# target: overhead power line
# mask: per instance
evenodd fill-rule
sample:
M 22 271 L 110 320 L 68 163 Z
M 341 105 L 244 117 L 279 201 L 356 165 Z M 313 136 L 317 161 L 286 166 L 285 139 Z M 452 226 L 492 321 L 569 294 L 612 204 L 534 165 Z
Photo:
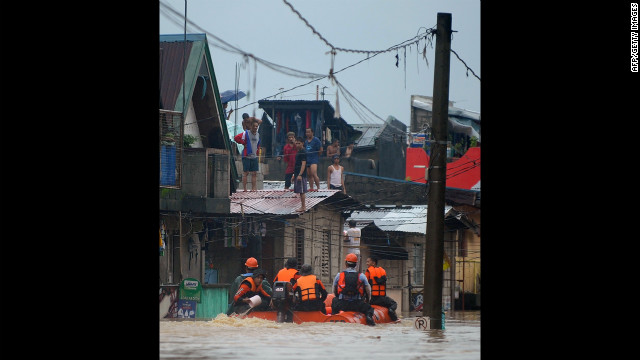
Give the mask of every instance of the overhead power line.
M 234 46 L 199 26 L 192 21 L 185 18 L 183 14 L 164 3 L 160 2 L 162 13 L 171 21 L 178 25 L 189 24 L 194 28 L 208 35 L 210 45 L 228 52 L 236 53 L 243 56 L 247 62 L 252 59 L 270 69 L 290 76 L 313 79 L 308 82 L 262 98 L 258 100 L 244 105 L 234 110 L 238 110 L 257 103 L 261 100 L 265 100 L 320 80 L 328 78 L 338 86 L 339 91 L 355 113 L 363 122 L 368 123 L 372 121 L 386 121 L 381 117 L 377 115 L 356 98 L 335 78 L 335 74 L 350 68 L 376 56 L 383 53 L 405 48 L 405 58 L 406 56 L 406 47 L 414 44 L 419 48 L 419 43 L 423 38 L 426 42 L 421 54 L 426 62 L 426 49 L 435 33 L 435 27 L 430 28 L 420 27 L 417 34 L 413 37 L 383 50 L 368 50 L 348 49 L 334 46 L 323 36 L 288 2 L 283 0 L 314 33 L 332 49 L 332 63 L 328 75 L 319 74 L 295 69 L 265 60 Z M 336 51 L 359 53 L 366 53 L 367 57 L 337 71 L 333 71 L 333 57 Z M 453 50 L 451 50 L 473 75 L 480 79 Z M 421 32 L 422 28 L 427 30 Z M 176 20 L 175 16 L 181 20 Z
M 328 46 L 331 48 L 333 53 L 337 51 L 355 53 L 365 53 L 369 54 L 373 53 L 376 54 L 398 50 L 403 47 L 405 51 L 405 62 L 406 60 L 406 47 L 423 38 L 423 36 L 426 40 L 428 35 L 431 39 L 435 34 L 435 26 L 426 30 L 425 34 L 418 34 L 413 38 L 384 50 L 367 50 L 349 49 L 337 47 L 331 43 L 310 24 L 307 19 L 306 19 L 286 0 L 282 0 L 305 24 L 316 35 Z M 469 70 L 479 81 L 480 78 L 460 57 L 454 50 L 450 50 L 464 65 L 467 70 L 467 77 Z M 423 52 L 423 56 L 426 61 L 426 43 Z M 418 31 L 423 28 L 422 26 Z

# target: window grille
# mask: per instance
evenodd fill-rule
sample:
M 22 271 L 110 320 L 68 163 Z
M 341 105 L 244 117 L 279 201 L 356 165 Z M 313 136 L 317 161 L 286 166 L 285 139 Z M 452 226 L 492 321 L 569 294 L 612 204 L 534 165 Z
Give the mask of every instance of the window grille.
M 183 137 L 182 125 L 183 121 L 181 112 L 165 110 L 160 110 L 159 117 L 159 144 L 160 166 L 159 183 L 161 188 L 181 188 Z
M 298 229 L 300 228 L 296 229 L 296 257 L 298 264 L 297 268 L 299 271 L 300 267 L 304 264 L 304 229 Z
M 424 252 L 423 247 L 418 243 L 414 243 L 413 252 L 413 267 L 414 271 L 413 273 L 414 277 L 413 279 L 412 285 L 418 285 L 423 283 L 424 279 L 424 275 L 423 271 L 424 267 L 424 262 L 423 258 Z
M 330 261 L 331 257 L 330 254 L 331 234 L 330 230 L 326 229 L 323 232 L 323 237 L 321 257 L 321 276 L 330 276 Z

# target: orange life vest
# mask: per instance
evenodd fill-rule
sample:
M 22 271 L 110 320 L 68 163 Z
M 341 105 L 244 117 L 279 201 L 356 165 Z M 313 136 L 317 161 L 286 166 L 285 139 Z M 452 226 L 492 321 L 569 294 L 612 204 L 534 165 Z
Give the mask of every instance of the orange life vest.
M 365 274 L 370 281 L 371 279 L 371 296 L 386 296 L 386 285 L 382 284 L 378 284 L 375 279 L 375 277 L 381 278 L 382 276 L 386 276 L 386 271 L 381 267 L 369 267 Z
M 345 295 L 354 296 L 356 294 L 349 294 L 349 292 L 357 291 L 362 298 L 364 295 L 364 285 L 359 277 L 360 273 L 356 272 L 352 272 L 342 271 L 340 275 L 338 282 L 337 293 L 339 295 L 345 292 Z M 354 277 L 350 274 L 355 274 L 355 282 L 352 278 L 351 282 L 347 282 L 345 276 L 349 273 L 349 277 Z
M 274 283 L 277 281 L 291 281 L 291 279 L 297 279 L 301 276 L 295 276 L 298 272 L 299 271 L 294 268 L 289 268 L 291 269 L 284 268 L 279 271 L 277 275 L 274 279 Z
M 234 302 L 239 300 L 243 290 L 242 284 L 248 282 L 250 286 L 248 292 L 244 293 L 242 297 L 249 297 L 249 298 L 255 295 L 257 295 L 261 293 L 265 293 L 262 287 L 262 282 L 258 285 L 256 285 L 254 280 L 253 277 L 249 276 L 243 280 L 236 293 L 234 297 Z
M 305 301 L 314 300 L 320 297 L 318 295 L 316 292 L 317 277 L 314 275 L 308 275 L 299 277 L 293 289 L 300 288 L 301 301 Z

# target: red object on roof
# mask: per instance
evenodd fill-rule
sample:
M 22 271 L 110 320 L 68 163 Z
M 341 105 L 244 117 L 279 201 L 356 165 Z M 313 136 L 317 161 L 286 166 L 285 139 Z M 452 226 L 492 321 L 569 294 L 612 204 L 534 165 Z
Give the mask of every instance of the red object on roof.
M 480 147 L 471 147 L 459 160 L 447 163 L 446 178 L 446 187 L 472 190 L 471 189 L 479 186 L 480 180 L 480 158 L 481 152 Z M 412 148 L 407 148 L 406 165 L 406 180 L 415 182 L 426 183 L 425 178 L 426 169 L 429 164 L 430 158 L 422 148 Z

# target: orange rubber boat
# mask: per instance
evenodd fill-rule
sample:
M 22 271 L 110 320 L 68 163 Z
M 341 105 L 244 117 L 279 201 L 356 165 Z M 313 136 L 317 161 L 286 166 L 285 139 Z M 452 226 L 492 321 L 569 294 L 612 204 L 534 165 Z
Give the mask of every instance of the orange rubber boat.
M 320 311 L 293 311 L 292 322 L 299 324 L 305 322 L 334 322 L 367 324 L 365 314 L 353 311 L 341 311 L 336 314 L 331 314 L 331 303 L 335 295 L 329 293 L 325 303 L 327 316 Z M 243 317 L 249 318 L 259 318 L 272 321 L 283 322 L 282 312 L 276 310 L 272 311 L 251 311 Z M 372 305 L 374 312 L 373 318 L 375 323 L 393 323 L 389 315 L 386 307 L 376 305 Z M 399 323 L 399 320 L 394 321 Z

